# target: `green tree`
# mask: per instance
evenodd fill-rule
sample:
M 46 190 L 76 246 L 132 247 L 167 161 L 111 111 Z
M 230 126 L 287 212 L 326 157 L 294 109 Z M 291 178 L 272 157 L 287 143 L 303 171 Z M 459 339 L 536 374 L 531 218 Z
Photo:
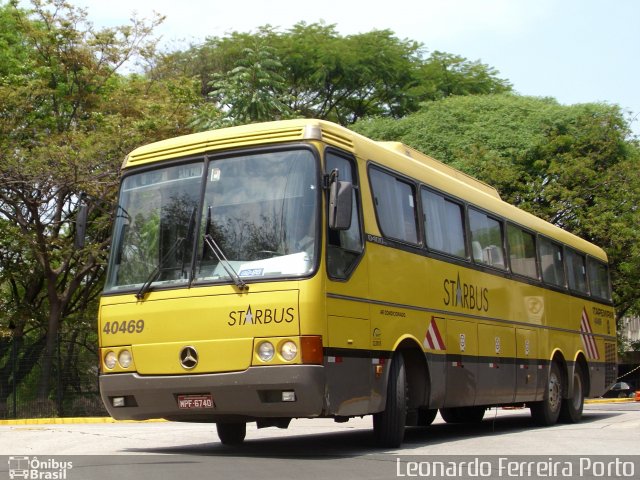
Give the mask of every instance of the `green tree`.
M 438 51 L 434 51 L 423 63 L 419 69 L 417 86 L 414 93 L 420 100 L 436 100 L 455 95 L 473 95 L 504 93 L 511 91 L 511 85 L 508 81 L 497 78 L 499 72 L 495 69 L 478 61 L 470 61 L 458 55 Z
M 415 82 L 415 73 L 420 61 L 421 47 L 417 42 L 397 39 L 390 30 L 379 30 L 343 37 L 338 34 L 334 25 L 312 24 L 299 23 L 287 32 L 279 35 L 275 42 L 284 66 L 293 110 L 302 116 L 329 119 L 346 125 L 368 115 L 379 115 L 402 116 L 411 106 L 410 90 Z
M 418 110 L 421 102 L 453 95 L 484 94 L 508 91 L 512 88 L 507 81 L 499 78 L 496 70 L 477 61 L 471 62 L 460 56 L 437 52 L 426 58 L 424 46 L 415 41 L 397 38 L 391 30 L 375 30 L 366 33 L 343 36 L 338 33 L 335 25 L 302 22 L 283 32 L 266 25 L 254 33 L 233 33 L 225 37 L 211 37 L 202 45 L 164 55 L 149 72 L 158 79 L 177 74 L 199 78 L 203 96 L 224 94 L 225 101 L 217 106 L 226 113 L 236 102 L 244 106 L 250 96 L 239 86 L 247 86 L 251 92 L 263 92 L 256 100 L 259 106 L 267 104 L 268 108 L 259 108 L 269 119 L 280 118 L 283 114 L 326 119 L 343 124 L 350 124 L 368 116 L 385 116 L 397 118 Z M 219 121 L 220 110 L 207 105 L 200 113 L 204 124 Z M 256 89 L 257 79 L 262 79 L 269 88 Z M 242 107 L 244 113 L 259 114 Z
M 195 83 L 182 77 L 158 83 L 138 75 L 121 76 L 117 72 L 127 63 L 153 55 L 152 29 L 162 20 L 143 21 L 135 20 L 128 26 L 97 30 L 86 20 L 86 13 L 61 0 L 33 0 L 31 9 L 26 11 L 18 7 L 16 2 L 0 7 L 0 23 L 16 26 L 10 34 L 0 32 L 0 39 L 10 38 L 13 46 L 3 57 L 0 84 L 0 293 L 0 324 L 5 335 L 0 339 L 3 347 L 7 346 L 6 327 L 13 326 L 13 338 L 22 346 L 23 370 L 14 374 L 16 382 L 25 379 L 39 362 L 38 395 L 44 399 L 50 395 L 53 363 L 59 342 L 66 340 L 64 363 L 56 368 L 73 370 L 79 344 L 84 349 L 93 342 L 87 333 L 94 321 L 89 310 L 101 288 L 110 230 L 110 203 L 115 197 L 119 165 L 127 152 L 139 144 L 187 132 L 193 107 L 200 101 Z M 73 248 L 74 223 L 83 192 L 90 198 L 90 218 L 89 241 L 83 249 Z M 0 382 L 0 401 L 7 396 L 6 386 Z M 5 360 L 2 377 L 12 366 Z M 1 348 L 0 355 L 6 357 L 7 348 Z
M 615 301 L 618 315 L 640 310 L 640 302 L 635 287 L 640 280 L 639 232 L 637 226 L 640 221 L 640 153 L 637 142 L 631 138 L 628 124 L 618 106 L 602 104 L 560 105 L 555 100 L 505 95 L 449 97 L 442 100 L 426 103 L 421 111 L 398 121 L 378 119 L 361 122 L 354 127 L 360 132 L 378 139 L 399 140 L 494 186 L 499 190 L 503 199 L 603 247 L 608 253 L 611 265 Z
M 198 120 L 198 127 L 203 130 L 219 126 L 244 124 L 254 122 L 273 120 L 285 118 L 291 115 L 291 111 L 286 101 L 285 90 L 285 80 L 278 72 L 282 69 L 282 65 L 275 55 L 275 50 L 266 43 L 264 37 L 254 37 L 250 45 L 244 48 L 240 57 L 236 62 L 234 68 L 225 74 L 214 74 L 210 85 L 212 89 L 208 95 L 214 102 L 218 110 L 223 113 L 212 122 L 209 115 L 201 116 Z M 270 33 L 267 29 L 265 36 Z
M 28 50 L 24 45 L 22 36 L 17 24 L 15 17 L 10 14 L 10 9 L 5 5 L 0 5 L 0 77 L 5 78 L 5 77 L 23 72 L 29 67 L 28 58 Z

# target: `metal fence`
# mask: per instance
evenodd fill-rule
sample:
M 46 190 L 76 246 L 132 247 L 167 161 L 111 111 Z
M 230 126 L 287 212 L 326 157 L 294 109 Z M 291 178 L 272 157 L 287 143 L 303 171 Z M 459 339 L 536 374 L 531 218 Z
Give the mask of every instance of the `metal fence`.
M 58 347 L 55 355 L 51 356 L 51 373 L 49 379 L 49 387 L 45 396 L 40 393 L 40 384 L 45 354 L 39 353 L 35 356 L 29 354 L 30 345 L 19 345 L 11 340 L 3 342 L 0 352 L 0 419 L 12 419 L 70 417 L 109 416 L 100 398 L 98 383 L 97 354 L 86 348 L 77 348 L 73 355 L 63 339 Z
M 28 419 L 45 418 L 68 417 L 101 417 L 108 416 L 98 392 L 87 392 L 79 394 L 68 394 L 64 401 L 60 402 L 49 399 L 27 399 L 23 400 L 18 397 L 16 402 L 11 397 L 5 402 L 0 404 L 0 419 Z

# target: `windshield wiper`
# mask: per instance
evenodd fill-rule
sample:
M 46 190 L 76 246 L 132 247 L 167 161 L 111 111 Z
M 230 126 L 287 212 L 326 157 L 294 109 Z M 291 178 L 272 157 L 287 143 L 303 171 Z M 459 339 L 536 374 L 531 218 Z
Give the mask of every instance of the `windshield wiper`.
M 170 257 L 174 254 L 177 249 L 186 239 L 182 237 L 178 237 L 171 247 L 164 256 L 151 273 L 148 278 L 135 295 L 138 300 L 143 300 L 146 294 L 150 289 L 151 284 L 156 281 L 160 274 Z
M 249 289 L 248 285 L 243 281 L 233 267 L 224 254 L 224 253 L 220 247 L 211 235 L 208 232 L 204 237 L 205 244 L 206 244 L 216 257 L 234 283 L 241 292 Z
M 178 237 L 164 256 L 151 273 L 148 278 L 135 295 L 138 300 L 142 300 L 146 294 L 150 289 L 152 283 L 157 280 L 161 272 L 164 268 L 168 261 L 175 253 L 180 246 L 186 241 L 188 242 L 193 236 L 195 221 L 196 209 L 194 206 L 191 211 L 191 212 L 187 229 L 187 233 L 186 237 Z M 185 257 L 188 252 L 183 252 L 182 257 L 181 276 L 184 276 L 185 272 Z

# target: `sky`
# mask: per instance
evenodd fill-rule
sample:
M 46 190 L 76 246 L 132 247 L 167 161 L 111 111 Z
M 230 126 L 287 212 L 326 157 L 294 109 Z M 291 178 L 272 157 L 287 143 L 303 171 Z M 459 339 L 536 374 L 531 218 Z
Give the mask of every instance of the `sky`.
M 313 1 L 293 0 L 69 0 L 74 5 L 86 7 L 90 21 L 97 27 L 127 24 L 133 12 L 140 17 L 151 17 L 154 11 L 167 17 L 156 32 L 162 36 L 160 47 L 169 50 L 201 42 L 208 36 L 222 36 L 233 31 L 248 32 L 266 23 L 284 30 L 301 21 L 333 23 L 342 35 L 366 32 L 376 29 L 391 29 L 400 39 L 410 39 L 422 43 L 427 53 L 438 50 L 480 61 L 498 70 L 499 77 L 509 80 L 518 94 L 555 98 L 562 104 L 601 102 L 618 105 L 626 112 L 636 135 L 640 134 L 640 0 L 319 0 Z

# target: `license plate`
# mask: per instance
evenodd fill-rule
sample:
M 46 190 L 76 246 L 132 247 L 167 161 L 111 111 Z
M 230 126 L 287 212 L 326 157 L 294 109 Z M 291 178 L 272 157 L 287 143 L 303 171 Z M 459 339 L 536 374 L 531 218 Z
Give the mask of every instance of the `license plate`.
M 203 394 L 201 395 L 178 395 L 178 407 L 181 409 L 207 409 L 214 408 L 213 400 L 211 395 L 207 394 Z

